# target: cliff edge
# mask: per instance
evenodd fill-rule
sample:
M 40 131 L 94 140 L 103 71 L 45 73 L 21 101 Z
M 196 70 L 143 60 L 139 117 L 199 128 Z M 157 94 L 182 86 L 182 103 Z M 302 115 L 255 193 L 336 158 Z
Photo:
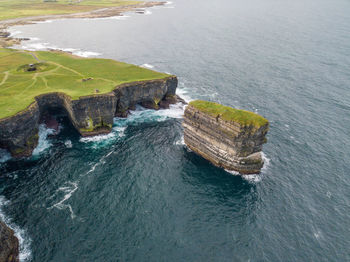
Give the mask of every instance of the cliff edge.
M 19 243 L 18 239 L 14 236 L 14 231 L 8 227 L 7 226 L 6 224 L 1 221 L 0 222 L 0 262 L 18 262 L 19 260 L 18 256 L 19 254 Z
M 108 133 L 112 130 L 114 116 L 126 116 L 129 109 L 133 109 L 137 103 L 145 107 L 157 109 L 177 102 L 176 91 L 178 80 L 175 76 L 157 72 L 136 66 L 108 59 L 87 59 L 60 52 L 31 52 L 6 49 L 0 49 L 0 76 L 2 80 L 0 84 L 0 148 L 8 149 L 13 157 L 23 157 L 31 155 L 38 142 L 38 127 L 42 118 L 54 111 L 60 111 L 69 118 L 72 124 L 82 136 L 89 136 Z
M 183 123 L 185 144 L 192 150 L 212 163 L 217 166 L 229 170 L 237 171 L 242 174 L 252 174 L 259 173 L 264 163 L 261 154 L 263 144 L 267 141 L 265 137 L 269 127 L 269 122 L 261 116 L 251 112 L 232 108 L 208 101 L 197 100 L 189 103 L 186 109 Z

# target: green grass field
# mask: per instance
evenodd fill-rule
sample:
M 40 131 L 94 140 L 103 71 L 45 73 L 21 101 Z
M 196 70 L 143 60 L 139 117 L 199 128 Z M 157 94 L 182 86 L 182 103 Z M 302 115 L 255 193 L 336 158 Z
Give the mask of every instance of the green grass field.
M 235 122 L 239 123 L 244 126 L 253 126 L 259 128 L 264 125 L 268 123 L 268 120 L 261 116 L 252 112 L 243 110 L 236 109 L 216 103 L 212 102 L 199 100 L 195 100 L 190 102 L 189 104 L 201 111 L 214 117 L 219 117 L 224 120 L 229 121 Z
M 41 94 L 53 92 L 63 92 L 73 98 L 73 100 L 83 96 L 96 94 L 94 90 L 99 89 L 99 94 L 111 92 L 117 85 L 129 82 L 164 78 L 170 75 L 142 68 L 137 66 L 111 60 L 107 59 L 83 58 L 60 52 L 37 52 L 21 51 L 9 49 L 0 49 L 0 119 L 13 115 L 23 110 L 33 102 L 35 97 Z M 36 64 L 37 71 L 27 71 L 29 64 Z M 85 81 L 82 80 L 92 78 L 91 80 Z
M 9 19 L 26 17 L 47 15 L 70 14 L 75 13 L 86 12 L 102 8 L 108 7 L 121 6 L 135 4 L 140 3 L 140 1 L 116 0 L 83 0 L 79 1 L 75 0 L 58 0 L 55 2 L 45 2 L 42 0 L 0 0 L 0 20 L 5 20 Z

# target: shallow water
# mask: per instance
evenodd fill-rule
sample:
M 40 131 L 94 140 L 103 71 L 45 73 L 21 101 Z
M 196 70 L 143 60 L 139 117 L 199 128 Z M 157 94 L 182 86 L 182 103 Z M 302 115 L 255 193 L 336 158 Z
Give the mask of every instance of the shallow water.
M 27 48 L 50 46 L 82 52 L 94 52 L 84 54 L 116 59 L 175 74 L 180 78 L 179 91 L 187 100 L 202 98 L 257 112 L 270 119 L 271 127 L 264 150 L 268 163 L 261 176 L 239 177 L 217 168 L 184 147 L 181 123 L 182 108 L 177 107 L 159 112 L 138 109 L 127 119 L 115 119 L 113 134 L 89 139 L 81 138 L 66 121 L 58 137 L 44 139 L 38 154 L 27 160 L 6 160 L 9 156 L 1 152 L 0 173 L 4 176 L 0 179 L 1 213 L 22 231 L 26 242 L 21 245 L 30 248 L 30 260 L 36 261 L 350 261 L 350 190 L 349 165 L 350 143 L 349 133 L 350 91 L 350 2 L 343 0 L 298 0 L 291 2 L 272 0 L 231 0 L 211 1 L 177 0 L 163 8 L 151 8 L 151 15 L 129 14 L 124 18 L 64 20 L 12 28 L 21 36 L 37 38 L 23 44 Z

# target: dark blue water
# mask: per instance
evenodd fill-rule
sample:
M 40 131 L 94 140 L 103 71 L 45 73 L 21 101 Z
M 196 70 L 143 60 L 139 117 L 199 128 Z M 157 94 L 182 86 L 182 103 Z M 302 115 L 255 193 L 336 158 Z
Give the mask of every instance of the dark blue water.
M 188 99 L 202 98 L 257 112 L 270 120 L 271 127 L 264 150 L 268 162 L 261 176 L 244 177 L 234 176 L 214 166 L 185 148 L 182 141 L 181 106 L 163 111 L 137 111 L 126 120 L 116 119 L 113 133 L 106 137 L 82 139 L 66 121 L 62 123 L 63 129 L 58 137 L 45 139 L 46 129 L 42 128 L 40 145 L 31 159 L 17 161 L 11 160 L 0 164 L 0 190 L 2 215 L 17 228 L 20 235 L 24 237 L 22 257 L 35 261 L 350 261 L 350 119 L 350 2 L 345 0 L 299 0 L 293 1 L 271 0 L 218 0 L 214 1 L 176 0 L 166 8 L 150 9 L 151 15 L 128 14 L 127 19 L 69 20 L 16 27 L 13 31 L 23 31 L 20 35 L 40 38 L 23 44 L 27 48 L 51 47 L 73 48 L 75 52 L 93 51 L 106 57 L 141 65 L 153 65 L 155 70 L 176 74 L 179 78 L 179 92 Z

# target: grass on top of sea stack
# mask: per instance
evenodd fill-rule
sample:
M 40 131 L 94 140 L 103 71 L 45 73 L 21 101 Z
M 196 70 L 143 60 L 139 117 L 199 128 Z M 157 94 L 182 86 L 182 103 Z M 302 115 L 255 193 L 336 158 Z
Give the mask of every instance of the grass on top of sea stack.
M 255 128 L 259 128 L 267 124 L 268 124 L 268 120 L 261 116 L 252 112 L 244 110 L 236 109 L 213 102 L 206 101 L 200 100 L 190 101 L 189 105 L 194 107 L 202 112 L 207 114 L 211 116 L 220 118 L 226 121 L 238 123 L 243 126 L 254 126 Z
M 57 1 L 49 0 L 0 0 L 0 20 L 4 20 L 18 18 L 36 16 L 54 15 L 63 14 L 70 14 L 83 12 L 87 12 L 107 7 L 117 7 L 137 4 L 142 2 L 138 1 L 116 0 L 55 0 Z
M 74 100 L 78 99 L 82 96 L 95 95 L 97 89 L 99 94 L 109 93 L 117 86 L 124 83 L 147 80 L 160 79 L 164 79 L 170 75 L 161 73 L 129 64 L 108 59 L 84 58 L 61 52 L 36 52 L 22 51 L 10 49 L 0 49 L 0 119 L 11 116 L 23 110 L 30 105 L 34 101 L 36 96 L 47 93 L 56 92 L 62 92 L 68 95 Z M 35 70 L 31 71 L 30 64 L 34 64 Z

